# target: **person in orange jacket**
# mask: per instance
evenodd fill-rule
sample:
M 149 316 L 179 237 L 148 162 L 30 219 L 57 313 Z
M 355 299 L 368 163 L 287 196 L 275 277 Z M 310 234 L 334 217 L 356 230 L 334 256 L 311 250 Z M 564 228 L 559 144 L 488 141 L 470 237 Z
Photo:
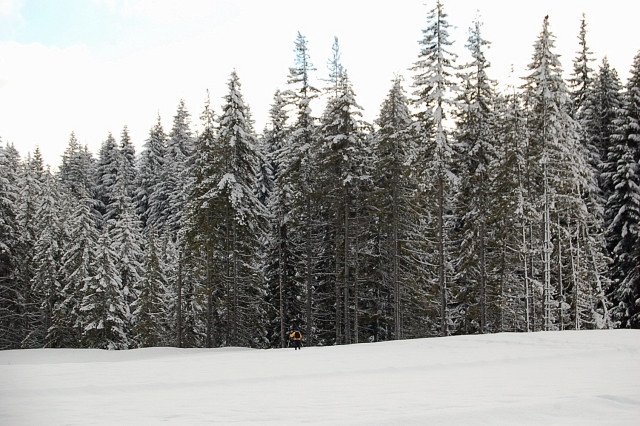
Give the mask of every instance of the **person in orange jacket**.
M 294 343 L 294 349 L 296 350 L 301 349 L 301 345 L 302 335 L 300 332 L 298 327 L 296 327 L 294 333 L 293 331 L 290 335 Z

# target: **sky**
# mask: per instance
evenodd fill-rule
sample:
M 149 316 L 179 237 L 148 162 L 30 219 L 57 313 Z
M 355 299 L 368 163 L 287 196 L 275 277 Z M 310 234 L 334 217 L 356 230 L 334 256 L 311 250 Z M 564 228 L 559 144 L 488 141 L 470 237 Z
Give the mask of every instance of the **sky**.
M 72 132 L 95 155 L 110 131 L 118 140 L 125 124 L 139 153 L 159 115 L 166 132 L 170 131 L 179 100 L 185 99 L 194 132 L 199 129 L 207 89 L 216 112 L 220 111 L 230 74 L 235 69 L 241 81 L 244 100 L 250 106 L 257 133 L 264 129 L 275 89 L 285 89 L 289 67 L 294 66 L 294 44 L 298 31 L 307 38 L 317 86 L 322 87 L 334 38 L 338 36 L 343 64 L 347 70 L 365 119 L 373 122 L 396 74 L 404 77 L 404 86 L 409 94 L 413 74 L 408 70 L 417 59 L 422 32 L 436 0 L 270 0 L 0 0 L 0 137 L 4 143 L 13 143 L 23 157 L 39 148 L 47 164 L 56 169 Z M 605 55 L 625 84 L 634 55 L 638 54 L 640 33 L 636 22 L 640 12 L 640 3 L 626 0 L 539 0 L 534 2 L 489 0 L 443 0 L 451 29 L 452 51 L 460 56 L 458 63 L 465 63 L 468 30 L 477 16 L 483 24 L 482 35 L 492 43 L 485 54 L 491 63 L 490 76 L 503 84 L 524 78 L 545 15 L 549 14 L 551 30 L 557 38 L 555 52 L 560 54 L 565 76 L 569 75 L 578 47 L 578 32 L 583 12 L 587 17 L 587 41 L 595 60 L 591 67 L 597 69 Z M 314 115 L 319 116 L 323 106 L 318 102 L 312 105 Z

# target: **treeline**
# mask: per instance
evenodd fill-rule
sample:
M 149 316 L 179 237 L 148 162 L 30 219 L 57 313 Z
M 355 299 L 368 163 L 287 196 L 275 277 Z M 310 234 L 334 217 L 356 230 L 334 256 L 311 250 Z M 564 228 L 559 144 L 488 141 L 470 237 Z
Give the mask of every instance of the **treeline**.
M 314 72 L 304 36 L 298 35 L 286 90 L 275 92 L 267 127 L 257 136 L 235 72 L 231 74 L 221 112 L 215 113 L 207 99 L 199 118 L 202 130 L 195 135 L 184 102 L 180 103 L 168 134 L 157 119 L 138 157 L 125 127 L 118 142 L 110 133 L 96 158 L 72 134 L 57 174 L 49 170 L 38 151 L 23 160 L 11 143 L 0 147 L 0 348 L 68 347 L 123 348 L 154 346 L 203 347 L 227 346 L 278 347 L 286 345 L 288 330 L 300 326 L 308 345 L 327 345 L 457 334 L 640 326 L 640 283 L 640 54 L 636 56 L 626 88 L 605 60 L 594 72 L 583 18 L 571 78 L 565 82 L 546 17 L 522 85 L 498 90 L 484 54 L 488 42 L 481 37 L 481 24 L 475 21 L 466 44 L 472 60 L 458 65 L 449 40 L 447 17 L 440 2 L 428 14 L 408 96 L 399 77 L 394 80 L 374 124 L 363 122 L 352 84 L 341 62 L 337 38 L 323 90 L 312 86 Z M 321 95 L 327 103 L 320 117 L 314 116 L 310 104 Z

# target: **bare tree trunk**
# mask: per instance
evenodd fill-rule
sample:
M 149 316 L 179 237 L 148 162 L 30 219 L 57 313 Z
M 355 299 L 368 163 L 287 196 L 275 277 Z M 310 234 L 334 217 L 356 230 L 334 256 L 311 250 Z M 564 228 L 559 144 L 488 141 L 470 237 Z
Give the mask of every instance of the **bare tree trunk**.
M 284 309 L 283 286 L 283 258 L 281 240 L 280 240 L 282 228 L 282 214 L 279 208 L 278 215 L 277 229 L 278 237 L 277 241 L 278 249 L 278 277 L 279 299 L 280 332 L 280 340 L 281 348 L 285 347 L 284 319 Z
M 486 264 L 486 255 L 485 251 L 486 247 L 486 241 L 484 217 L 482 217 L 480 225 L 480 264 L 481 272 L 480 270 L 481 278 L 480 276 L 481 284 L 481 333 L 487 333 L 487 304 L 488 306 L 487 296 Z
M 211 348 L 213 345 L 212 333 L 213 325 L 213 306 L 212 271 L 211 272 L 213 260 L 212 262 L 213 254 L 210 246 L 207 251 L 206 268 L 206 281 L 207 303 L 206 335 L 206 347 Z
M 444 178 L 441 171 L 438 178 L 438 248 L 439 260 L 438 264 L 439 268 L 439 282 L 441 294 L 441 336 L 447 336 L 448 332 L 446 312 L 447 314 L 447 304 L 445 272 L 444 233 Z
M 544 235 L 543 248 L 544 270 L 544 284 L 543 289 L 544 297 L 544 330 L 547 331 L 551 330 L 551 250 L 552 252 L 551 241 L 550 218 L 548 184 L 547 167 L 546 162 L 543 167 L 544 193 L 544 208 L 543 219 Z
M 350 247 L 349 243 L 350 233 L 350 220 L 349 215 L 350 213 L 347 189 L 346 185 L 343 190 L 344 216 L 344 265 L 343 288 L 343 296 L 344 300 L 343 304 L 344 316 L 344 343 L 351 343 L 350 329 L 349 306 L 349 276 L 350 272 L 349 263 L 349 255 Z
M 558 274 L 559 308 L 559 312 L 560 330 L 564 330 L 564 298 L 563 281 L 562 248 L 562 239 L 560 238 L 562 234 L 560 226 L 560 215 L 558 215 L 557 218 L 558 247 Z
M 572 238 L 569 238 L 571 258 L 572 281 L 574 292 L 574 330 L 580 330 L 581 326 L 580 322 L 579 305 L 579 299 L 578 282 L 577 271 L 575 263 L 575 258 L 579 259 L 579 254 L 580 250 L 579 245 L 579 224 L 576 223 L 577 229 L 576 228 L 577 246 L 578 256 L 576 256 L 573 249 L 573 245 Z
M 531 331 L 530 309 L 530 287 L 528 271 L 528 261 L 527 254 L 528 252 L 526 236 L 526 227 L 523 217 L 522 230 L 522 255 L 524 274 L 525 300 L 525 317 L 526 331 L 529 332 Z
M 315 338 L 312 317 L 312 237 L 312 232 L 311 227 L 312 223 L 311 216 L 311 198 L 309 194 L 307 194 L 306 199 L 307 208 L 306 223 L 307 232 L 306 245 L 306 318 L 307 344 L 311 345 Z
M 238 293 L 239 289 L 238 274 L 238 262 L 237 233 L 235 219 L 232 223 L 232 245 L 233 267 L 233 319 L 233 345 L 238 345 L 239 315 L 239 304 Z
M 395 329 L 394 333 L 394 337 L 397 341 L 402 338 L 401 308 L 402 305 L 399 278 L 398 239 L 398 229 L 399 225 L 398 210 L 397 170 L 394 169 L 392 193 L 392 213 L 393 217 L 392 222 L 392 269 L 392 284 L 394 300 L 394 325 Z
M 182 255 L 182 251 L 180 251 L 179 258 L 178 266 L 177 301 L 177 346 L 182 349 L 183 345 L 183 319 L 182 304 L 183 306 L 182 297 L 182 289 L 183 285 L 182 278 L 182 262 L 183 264 Z
M 353 295 L 354 305 L 354 341 L 356 344 L 359 343 L 359 258 L 358 254 L 359 250 L 359 234 L 357 230 L 355 233 L 355 240 L 354 244 L 356 248 L 354 251 L 354 297 Z

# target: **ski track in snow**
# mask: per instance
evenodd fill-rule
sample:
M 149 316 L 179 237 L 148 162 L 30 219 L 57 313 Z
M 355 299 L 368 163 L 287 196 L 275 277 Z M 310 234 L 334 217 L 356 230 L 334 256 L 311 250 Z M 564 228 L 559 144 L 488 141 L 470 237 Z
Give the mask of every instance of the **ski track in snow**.
M 0 425 L 108 425 L 291 424 L 454 425 L 467 424 L 506 425 L 640 425 L 640 330 L 615 330 L 610 331 L 574 331 L 453 337 L 318 348 L 259 350 L 237 348 L 207 349 L 152 348 L 124 351 L 53 349 L 0 351 Z

